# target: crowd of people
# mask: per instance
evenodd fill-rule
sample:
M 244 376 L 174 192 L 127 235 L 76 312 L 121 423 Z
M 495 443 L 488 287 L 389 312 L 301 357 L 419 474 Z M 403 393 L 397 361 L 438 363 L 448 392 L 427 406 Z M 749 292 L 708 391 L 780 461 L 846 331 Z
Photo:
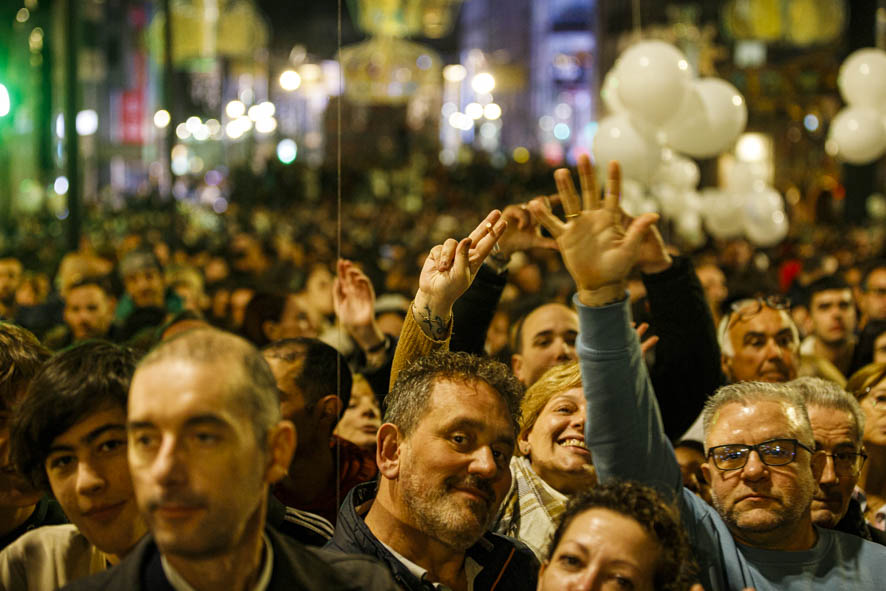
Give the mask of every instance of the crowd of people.
M 150 232 L 126 234 L 111 250 L 89 243 L 63 257 L 51 282 L 13 254 L 0 256 L 0 547 L 0 589 L 208 589 L 675 590 L 878 589 L 886 574 L 886 265 L 876 233 L 854 233 L 856 247 L 810 251 L 802 240 L 776 254 L 755 253 L 744 240 L 684 256 L 664 239 L 656 213 L 630 217 L 619 206 L 620 170 L 611 162 L 604 191 L 598 192 L 590 160 L 578 158 L 579 189 L 568 169 L 556 170 L 548 195 L 478 213 L 462 237 L 461 219 L 418 220 L 411 231 L 368 217 L 361 222 L 410 235 L 368 254 L 351 242 L 339 260 L 326 239 L 328 220 L 303 238 L 231 223 L 225 249 L 175 247 Z M 257 226 L 283 223 L 264 211 Z

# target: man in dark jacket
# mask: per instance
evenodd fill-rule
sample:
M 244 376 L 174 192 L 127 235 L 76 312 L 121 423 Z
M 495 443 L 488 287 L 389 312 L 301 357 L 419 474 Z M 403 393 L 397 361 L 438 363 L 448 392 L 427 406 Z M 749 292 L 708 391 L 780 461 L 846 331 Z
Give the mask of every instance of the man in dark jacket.
M 423 357 L 401 372 L 387 399 L 385 421 L 378 433 L 379 486 L 369 483 L 353 488 L 342 506 L 330 548 L 344 552 L 358 552 L 376 557 L 387 565 L 400 587 L 410 590 L 433 589 L 438 583 L 455 590 L 534 590 L 539 566 L 530 549 L 518 541 L 487 532 L 511 483 L 509 464 L 515 445 L 520 384 L 503 364 L 462 353 L 446 353 Z
M 69 589 L 187 589 L 203 590 L 296 589 L 321 590 L 394 589 L 389 573 L 365 557 L 339 557 L 307 548 L 266 527 L 269 485 L 284 477 L 294 450 L 295 434 L 292 423 L 281 420 L 276 383 L 268 365 L 253 346 L 238 337 L 212 329 L 194 329 L 161 344 L 144 358 L 133 377 L 127 414 L 129 464 L 138 504 L 151 532 L 117 567 L 71 585 Z

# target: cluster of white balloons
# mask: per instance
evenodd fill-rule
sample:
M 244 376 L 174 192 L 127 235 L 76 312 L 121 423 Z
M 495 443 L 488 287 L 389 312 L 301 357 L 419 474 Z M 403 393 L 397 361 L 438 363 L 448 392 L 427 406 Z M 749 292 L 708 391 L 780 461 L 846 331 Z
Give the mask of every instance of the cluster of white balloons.
M 630 215 L 654 211 L 673 221 L 676 231 L 689 246 L 702 246 L 707 234 L 724 239 L 745 236 L 760 247 L 772 246 L 785 238 L 789 227 L 782 197 L 763 180 L 765 173 L 758 165 L 737 162 L 725 190 L 711 188 L 698 191 L 699 170 L 692 158 L 711 158 L 730 148 L 746 127 L 747 109 L 744 98 L 734 86 L 718 78 L 695 78 L 685 56 L 672 45 L 659 41 L 642 41 L 628 48 L 605 77 L 601 95 L 611 114 L 601 121 L 594 139 L 593 152 L 597 163 L 619 160 L 625 178 L 622 188 L 622 205 Z
M 843 99 L 848 105 L 839 112 L 831 123 L 829 138 L 837 147 L 837 153 L 840 158 L 852 164 L 866 164 L 881 157 L 886 149 L 886 123 L 883 118 L 886 113 L 886 51 L 874 48 L 863 48 L 852 53 L 841 65 L 838 76 L 838 86 Z

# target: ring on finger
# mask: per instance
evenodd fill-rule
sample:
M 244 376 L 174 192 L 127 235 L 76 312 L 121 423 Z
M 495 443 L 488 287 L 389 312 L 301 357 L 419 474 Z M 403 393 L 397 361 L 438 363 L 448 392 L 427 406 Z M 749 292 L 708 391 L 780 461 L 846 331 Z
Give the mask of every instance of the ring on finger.
M 573 218 L 577 217 L 581 215 L 579 211 L 578 213 L 566 214 L 565 217 L 567 219 Z

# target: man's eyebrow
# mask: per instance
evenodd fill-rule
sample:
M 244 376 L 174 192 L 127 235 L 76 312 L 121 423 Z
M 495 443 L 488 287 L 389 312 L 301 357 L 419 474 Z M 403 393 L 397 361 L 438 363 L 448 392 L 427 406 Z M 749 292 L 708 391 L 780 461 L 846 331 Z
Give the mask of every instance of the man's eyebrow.
M 84 444 L 89 445 L 104 434 L 110 431 L 125 431 L 126 427 L 120 423 L 106 423 L 94 429 L 79 439 Z M 71 445 L 55 444 L 50 447 L 49 454 L 61 451 L 72 451 L 75 447 Z

